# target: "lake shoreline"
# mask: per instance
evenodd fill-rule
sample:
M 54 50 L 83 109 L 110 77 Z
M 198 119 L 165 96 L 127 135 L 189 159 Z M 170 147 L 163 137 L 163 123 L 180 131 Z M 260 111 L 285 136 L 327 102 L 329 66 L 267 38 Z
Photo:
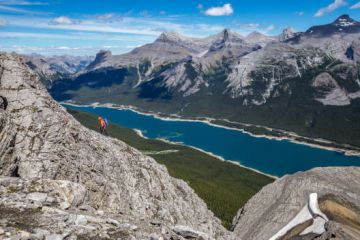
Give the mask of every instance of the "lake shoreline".
M 196 147 L 184 144 L 185 143 L 177 142 L 173 142 L 163 138 L 154 138 L 154 140 L 157 140 L 173 145 L 188 147 L 201 152 L 215 158 L 216 159 L 223 162 L 227 162 L 238 167 L 246 169 L 257 173 L 266 176 L 275 180 L 280 178 L 278 176 L 272 175 L 261 171 L 254 168 L 248 167 L 244 165 L 243 166 L 240 162 L 233 160 L 228 160 L 223 157 Z M 150 139 L 145 136 L 144 135 L 141 130 L 137 129 L 132 129 L 138 136 L 144 139 Z M 83 105 L 71 104 L 63 102 L 60 104 L 64 104 L 77 107 L 95 107 L 95 106 L 89 105 Z M 141 113 L 134 110 L 131 111 L 144 115 L 152 116 L 154 115 L 143 113 Z M 112 107 L 110 108 L 117 109 L 123 109 L 125 108 L 120 108 Z M 109 107 L 107 106 L 96 106 L 97 107 Z M 197 122 L 201 122 L 203 121 L 199 121 Z
M 178 142 L 173 142 L 166 139 L 160 138 L 154 138 L 157 140 L 165 142 L 169 144 L 176 145 L 180 145 L 186 147 L 188 147 L 201 152 L 208 155 L 213 157 L 220 161 L 224 162 L 228 162 L 232 164 L 245 169 L 250 170 L 259 174 L 266 176 L 275 180 L 280 178 L 278 176 L 272 175 L 261 171 L 254 168 L 248 167 L 241 164 L 240 162 L 232 160 L 228 160 L 221 156 L 215 154 L 211 152 L 203 150 L 203 149 L 188 145 Z M 147 138 L 143 136 L 143 135 L 140 130 L 136 130 L 138 131 L 134 131 L 141 137 Z
M 70 101 L 60 102 L 60 103 L 79 107 L 104 107 L 108 108 L 125 110 L 129 110 L 142 115 L 149 116 L 166 121 L 175 121 L 196 122 L 200 122 L 212 126 L 225 129 L 239 131 L 253 137 L 259 138 L 263 138 L 271 140 L 284 141 L 288 141 L 296 144 L 305 145 L 314 148 L 323 149 L 336 152 L 343 154 L 347 156 L 353 156 L 360 157 L 360 150 L 351 150 L 344 148 L 332 146 L 327 146 L 323 144 L 337 144 L 328 140 L 317 138 L 311 139 L 307 137 L 300 136 L 293 132 L 289 132 L 282 130 L 275 129 L 268 127 L 250 124 L 246 124 L 232 121 L 226 119 L 202 118 L 190 118 L 184 117 L 174 114 L 166 114 L 158 112 L 144 112 L 134 106 L 130 105 L 121 105 L 109 103 L 101 104 L 96 102 L 91 104 L 77 104 Z M 232 127 L 215 123 L 216 121 L 220 121 L 227 122 L 230 124 L 237 124 L 245 126 L 258 128 L 262 128 L 269 131 L 277 131 L 283 134 L 286 134 L 286 136 L 278 136 L 263 134 L 256 134 L 246 130 L 240 127 Z M 301 141 L 298 139 L 310 140 L 315 143 L 310 143 L 305 141 Z M 225 161 L 231 161 L 230 159 Z M 218 157 L 222 158 L 221 156 Z

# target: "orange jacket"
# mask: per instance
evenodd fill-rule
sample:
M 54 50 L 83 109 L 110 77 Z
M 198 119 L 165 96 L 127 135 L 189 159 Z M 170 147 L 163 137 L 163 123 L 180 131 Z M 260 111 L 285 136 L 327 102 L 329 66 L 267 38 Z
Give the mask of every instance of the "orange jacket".
M 98 119 L 100 123 L 101 128 L 104 128 L 105 126 L 105 122 L 99 115 Z

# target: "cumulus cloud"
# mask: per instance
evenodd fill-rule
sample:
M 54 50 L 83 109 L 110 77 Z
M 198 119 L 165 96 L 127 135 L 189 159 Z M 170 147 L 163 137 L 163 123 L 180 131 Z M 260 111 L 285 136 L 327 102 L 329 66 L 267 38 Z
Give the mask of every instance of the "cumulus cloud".
M 318 10 L 315 14 L 316 17 L 320 17 L 327 13 L 330 13 L 341 7 L 346 5 L 347 4 L 345 0 L 335 0 L 334 2 L 325 7 Z
M 51 22 L 52 24 L 59 25 L 71 25 L 79 23 L 79 22 L 69 18 L 70 17 L 63 16 L 59 16 L 61 17 L 54 18 Z
M 359 2 L 355 4 L 350 7 L 352 9 L 356 9 L 360 8 L 360 2 Z
M 230 3 L 226 3 L 228 4 L 225 4 L 221 7 L 212 7 L 208 9 L 204 12 L 206 14 L 204 15 L 213 16 L 227 16 L 232 15 L 234 11 L 233 10 L 232 5 Z
M 3 18 L 0 18 L 0 27 L 4 26 L 8 24 L 7 20 Z

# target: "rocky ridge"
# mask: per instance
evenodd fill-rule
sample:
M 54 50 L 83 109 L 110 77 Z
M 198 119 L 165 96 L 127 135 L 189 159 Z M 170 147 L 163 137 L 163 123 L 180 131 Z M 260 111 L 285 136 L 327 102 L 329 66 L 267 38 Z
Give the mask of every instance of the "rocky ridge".
M 60 233 L 59 239 L 81 235 L 103 238 L 115 234 L 124 234 L 129 239 L 138 239 L 158 235 L 158 239 L 174 237 L 188 234 L 199 235 L 197 239 L 229 239 L 227 231 L 222 227 L 219 220 L 209 211 L 204 203 L 185 182 L 170 177 L 165 167 L 158 164 L 151 158 L 143 155 L 120 141 L 103 136 L 82 126 L 48 95 L 45 88 L 38 80 L 37 76 L 29 71 L 18 56 L 7 54 L 0 54 L 1 72 L 0 95 L 6 98 L 9 104 L 6 110 L 1 110 L 1 147 L 0 190 L 1 194 L 0 207 L 8 215 L 0 225 L 10 234 L 20 234 L 12 223 L 22 220 L 22 212 L 27 213 L 28 222 L 33 223 L 32 230 L 39 228 L 41 233 L 35 231 L 26 234 L 43 234 L 48 235 Z M 121 233 L 110 233 L 114 230 Z

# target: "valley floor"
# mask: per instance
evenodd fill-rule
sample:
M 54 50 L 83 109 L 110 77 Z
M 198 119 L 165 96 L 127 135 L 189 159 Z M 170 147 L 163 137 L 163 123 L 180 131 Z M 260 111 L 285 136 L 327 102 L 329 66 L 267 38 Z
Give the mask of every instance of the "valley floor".
M 142 138 L 136 131 L 119 126 L 111 123 L 107 130 L 110 136 L 121 140 L 133 147 L 152 157 L 158 162 L 166 166 L 171 176 L 181 179 L 187 182 L 206 203 L 211 211 L 212 210 L 218 218 L 219 217 L 227 228 L 230 228 L 233 218 L 236 214 L 238 209 L 244 206 L 244 204 L 264 186 L 274 181 L 274 179 L 270 177 L 242 167 L 238 167 L 229 162 L 220 161 L 215 157 L 193 148 L 177 144 L 170 143 L 159 140 Z M 68 109 L 69 112 L 80 122 L 85 126 L 94 130 L 99 131 L 96 116 L 82 112 Z

